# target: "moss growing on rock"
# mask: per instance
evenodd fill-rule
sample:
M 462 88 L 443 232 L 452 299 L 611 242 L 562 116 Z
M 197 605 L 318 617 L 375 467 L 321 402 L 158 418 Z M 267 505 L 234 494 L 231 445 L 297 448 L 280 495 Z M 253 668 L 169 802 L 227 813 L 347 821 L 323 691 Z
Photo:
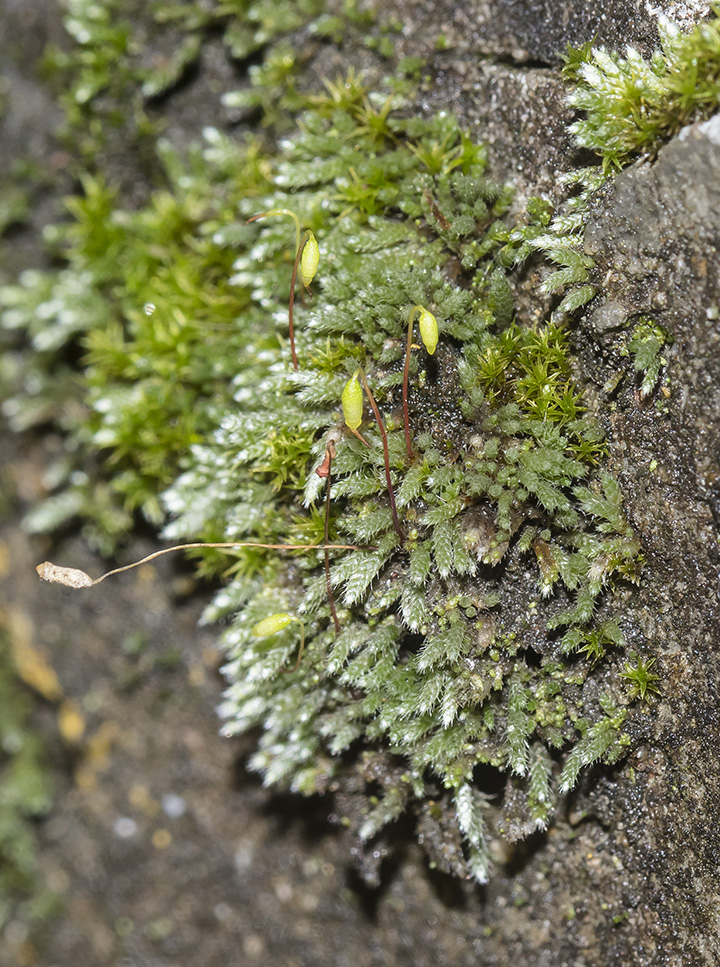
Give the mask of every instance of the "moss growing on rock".
M 106 186 L 88 180 L 84 199 L 73 203 L 76 220 L 65 232 L 71 264 L 52 283 L 34 278 L 4 296 L 16 318 L 44 318 L 53 299 L 64 304 L 68 338 L 78 329 L 71 293 L 85 302 L 91 292 L 96 314 L 84 327 L 88 417 L 77 430 L 95 450 L 110 452 L 109 498 L 121 513 L 140 507 L 155 516 L 157 495 L 176 476 L 162 497 L 172 538 L 310 542 L 322 540 L 322 478 L 316 474 L 330 432 L 337 443 L 331 485 L 330 536 L 369 548 L 333 554 L 328 575 L 338 601 L 339 635 L 333 627 L 321 557 L 311 551 L 290 561 L 278 552 L 237 551 L 234 577 L 208 612 L 208 620 L 233 615 L 224 636 L 230 685 L 223 708 L 227 732 L 264 727 L 253 765 L 271 782 L 309 793 L 345 783 L 389 755 L 402 766 L 402 779 L 379 799 L 368 789 L 357 833 L 367 841 L 406 808 L 420 806 L 443 786 L 458 806 L 453 815 L 465 840 L 469 873 L 484 880 L 488 867 L 483 801 L 472 779 L 480 763 L 511 773 L 526 802 L 525 830 L 545 826 L 557 793 L 551 751 L 580 740 L 558 779 L 572 786 L 579 766 L 622 754 L 621 712 L 599 700 L 590 662 L 566 656 L 580 648 L 576 632 L 591 624 L 597 600 L 613 576 L 635 576 L 639 548 L 621 513 L 619 491 L 607 474 L 595 490 L 589 480 L 603 451 L 601 434 L 585 416 L 569 374 L 567 336 L 555 325 L 532 331 L 514 322 L 500 256 L 509 234 L 501 218 L 510 194 L 487 179 L 482 151 L 465 139 L 452 117 L 404 120 L 363 92 L 347 104 L 330 94 L 303 117 L 301 131 L 259 178 L 252 145 L 235 145 L 215 131 L 185 166 L 165 148 L 171 190 L 154 194 L 138 213 L 118 210 Z M 298 371 L 290 365 L 285 311 L 295 235 L 281 219 L 244 224 L 257 211 L 291 207 L 319 239 L 321 255 L 313 299 L 295 310 Z M 341 432 L 340 401 L 343 385 L 360 363 L 383 412 L 401 529 L 393 528 L 378 430 L 367 412 L 363 432 L 369 446 Z M 440 324 L 440 341 L 433 358 L 422 349 L 412 355 L 409 411 L 414 459 L 408 461 L 399 411 L 407 312 L 415 305 L 429 306 Z M 540 594 L 558 592 L 543 621 L 527 621 L 529 600 L 507 584 L 505 573 L 535 560 Z M 269 639 L 252 634 L 258 622 L 277 611 L 302 615 L 308 643 L 300 667 L 286 675 L 298 646 L 295 624 Z M 88 477 L 67 487 L 52 508 L 75 508 L 107 525 Z
M 585 114 L 571 126 L 579 145 L 600 155 L 605 169 L 619 168 L 639 156 L 652 156 L 664 141 L 675 134 L 685 125 L 716 110 L 720 97 L 720 61 L 718 55 L 720 40 L 719 3 L 710 3 L 714 17 L 685 32 L 669 19 L 662 17 L 659 22 L 661 46 L 648 60 L 632 48 L 627 48 L 625 56 L 587 44 L 577 50 L 570 50 L 566 58 L 565 75 L 577 85 L 568 100 L 571 105 Z
M 156 522 L 168 515 L 167 538 L 290 543 L 354 542 L 358 549 L 330 555 L 327 573 L 321 550 L 292 555 L 250 548 L 233 553 L 232 576 L 207 612 L 207 621 L 223 620 L 229 685 L 223 709 L 228 734 L 260 726 L 259 748 L 251 763 L 268 781 L 307 794 L 332 789 L 360 839 L 367 843 L 408 809 L 416 815 L 434 861 L 453 872 L 486 880 L 494 828 L 513 841 L 547 825 L 558 795 L 572 789 L 582 768 L 623 755 L 628 698 L 646 698 L 653 687 L 623 689 L 621 620 L 612 616 L 615 583 L 637 580 L 641 548 L 623 516 L 620 487 L 605 469 L 603 435 L 585 412 L 573 379 L 567 331 L 558 323 L 592 297 L 589 260 L 579 251 L 587 202 L 603 176 L 585 171 L 580 201 L 556 216 L 535 201 L 521 230 L 508 223 L 509 190 L 490 179 L 483 152 L 448 115 L 408 118 L 389 90 L 373 95 L 352 73 L 312 99 L 294 134 L 273 154 L 254 139 L 233 141 L 213 128 L 187 157 L 160 143 L 167 183 L 135 211 L 124 206 L 100 177 L 85 178 L 83 195 L 70 203 L 74 221 L 56 231 L 68 267 L 50 275 L 30 274 L 2 293 L 5 327 L 27 330 L 35 345 L 8 377 L 24 384 L 8 406 L 18 426 L 54 412 L 79 456 L 58 467 L 59 491 L 32 519 L 43 530 L 79 513 L 97 542 L 109 547 L 137 509 Z M 547 292 L 571 288 L 554 322 L 531 328 L 513 316 L 512 264 L 534 250 L 544 252 L 561 268 L 545 282 Z M 289 208 L 320 243 L 313 297 L 295 305 L 296 369 L 292 366 L 286 319 L 296 235 L 282 218 L 247 223 L 256 213 Z M 439 322 L 439 341 L 432 356 L 418 346 L 410 357 L 409 408 L 412 454 L 405 445 L 401 395 L 408 312 L 425 306 Z M 386 429 L 366 406 L 358 439 L 343 428 L 342 389 L 361 367 Z M 81 393 L 67 393 L 75 378 L 59 352 L 80 342 L 85 360 Z M 293 618 L 273 636 L 257 636 L 264 619 L 278 614 Z M 508 791 L 501 809 L 487 801 L 500 776 Z M 305 652 L 294 669 L 302 632 Z

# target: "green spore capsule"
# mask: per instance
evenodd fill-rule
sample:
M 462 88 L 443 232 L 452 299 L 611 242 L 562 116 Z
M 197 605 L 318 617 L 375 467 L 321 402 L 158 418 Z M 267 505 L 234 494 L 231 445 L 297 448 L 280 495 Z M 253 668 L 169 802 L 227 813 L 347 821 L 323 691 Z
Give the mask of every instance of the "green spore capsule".
M 266 637 L 274 635 L 285 629 L 288 625 L 297 620 L 296 617 L 287 613 L 277 613 L 268 616 L 260 620 L 253 628 L 251 634 L 256 637 Z
M 363 408 L 363 394 L 362 389 L 357 379 L 357 371 L 347 383 L 343 390 L 341 399 L 344 419 L 347 426 L 352 430 L 356 430 L 362 424 Z
M 434 354 L 439 338 L 439 332 L 436 318 L 433 314 L 423 307 L 419 307 L 419 317 L 418 321 L 420 334 L 423 343 L 427 351 L 430 355 Z
M 305 235 L 305 240 L 302 251 L 301 262 L 301 278 L 304 286 L 307 288 L 313 280 L 317 271 L 319 260 L 319 246 L 315 237 L 311 231 L 307 231 Z

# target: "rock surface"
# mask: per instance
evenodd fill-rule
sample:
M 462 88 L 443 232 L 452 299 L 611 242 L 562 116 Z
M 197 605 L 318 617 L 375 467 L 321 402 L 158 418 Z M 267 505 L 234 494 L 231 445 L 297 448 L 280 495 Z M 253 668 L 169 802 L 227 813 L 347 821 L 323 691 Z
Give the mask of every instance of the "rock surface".
M 634 781 L 626 770 L 618 779 L 612 815 L 621 823 L 633 851 L 622 866 L 635 882 L 630 892 L 643 897 L 643 920 L 648 951 L 634 963 L 711 964 L 720 957 L 720 923 L 714 858 L 718 848 L 717 823 L 720 816 L 720 764 L 716 752 L 720 739 L 718 705 L 720 621 L 720 570 L 718 484 L 720 480 L 720 180 L 720 115 L 686 129 L 660 152 L 654 165 L 639 165 L 620 174 L 586 237 L 586 248 L 607 270 L 605 300 L 621 307 L 626 317 L 648 312 L 673 336 L 673 345 L 666 351 L 669 398 L 640 403 L 631 386 L 619 394 L 611 422 L 613 457 L 620 471 L 630 520 L 642 538 L 647 564 L 642 589 L 628 609 L 628 619 L 654 647 L 663 679 L 663 700 L 658 717 L 646 724 Z M 598 326 L 599 351 L 614 337 Z M 586 320 L 591 326 L 603 312 L 602 304 Z M 607 361 L 598 368 L 596 378 L 610 373 Z

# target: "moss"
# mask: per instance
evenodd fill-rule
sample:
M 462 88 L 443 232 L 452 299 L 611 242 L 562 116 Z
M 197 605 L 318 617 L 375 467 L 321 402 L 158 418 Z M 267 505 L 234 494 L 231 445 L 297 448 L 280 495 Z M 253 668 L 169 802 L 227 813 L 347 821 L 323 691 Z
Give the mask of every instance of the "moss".
M 622 619 L 613 616 L 613 588 L 638 578 L 641 547 L 624 518 L 619 484 L 602 466 L 606 447 L 574 381 L 567 321 L 594 295 L 593 266 L 581 249 L 585 218 L 606 176 L 598 166 L 572 175 L 580 190 L 556 212 L 542 199 L 532 200 L 520 225 L 507 217 L 512 190 L 492 182 L 482 147 L 473 143 L 452 116 L 406 117 L 396 83 L 372 93 L 352 70 L 311 96 L 297 93 L 295 70 L 260 14 L 215 7 L 234 45 L 268 43 L 255 92 L 284 91 L 281 112 L 305 105 L 297 127 L 276 152 L 252 137 L 231 140 L 213 128 L 185 155 L 158 139 L 153 189 L 140 207 L 130 208 L 98 172 L 85 172 L 82 192 L 68 203 L 72 219 L 51 238 L 67 265 L 53 274 L 28 274 L 0 293 L 5 328 L 27 332 L 32 348 L 4 373 L 17 390 L 6 406 L 18 428 L 53 415 L 67 433 L 69 454 L 56 469 L 57 493 L 31 517 L 31 526 L 46 530 L 78 514 L 96 545 L 111 548 L 138 511 L 164 527 L 169 539 L 355 543 L 357 550 L 324 554 L 245 549 L 233 554 L 232 576 L 205 615 L 207 621 L 223 620 L 229 686 L 223 707 L 227 734 L 259 727 L 262 735 L 251 764 L 266 780 L 306 794 L 336 790 L 359 839 L 367 843 L 407 810 L 465 845 L 451 869 L 481 881 L 487 878 L 493 826 L 512 840 L 548 825 L 558 796 L 573 788 L 583 767 L 624 755 L 627 702 L 655 690 L 647 662 L 625 692 L 617 685 L 623 646 Z M 286 322 L 296 235 L 285 219 L 246 220 L 275 209 L 292 209 L 320 243 L 320 262 L 312 293 L 294 305 L 298 369 L 293 366 Z M 513 314 L 513 267 L 537 252 L 553 265 L 542 287 L 559 298 L 552 320 L 530 328 Z M 401 393 L 408 312 L 424 306 L 439 320 L 440 340 L 432 357 L 420 346 L 410 356 L 409 407 L 411 457 L 405 444 Z M 346 382 L 361 365 L 388 432 L 385 457 L 378 421 L 365 406 L 358 439 L 342 428 L 341 397 Z M 643 329 L 628 344 L 649 385 L 658 379 L 659 336 Z M 480 766 L 504 774 L 514 814 L 506 821 L 487 803 Z M 191 4 L 179 4 L 164 13 L 190 33 L 208 25 Z M 257 636 L 263 621 L 279 614 L 290 619 L 271 636 Z M 317 475 L 330 442 L 334 445 L 331 477 Z M 79 347 L 84 363 L 79 384 L 69 361 Z M 387 474 L 396 498 L 401 526 L 394 526 Z M 246 91 L 235 106 L 260 105 Z M 294 668 L 301 628 L 306 649 Z M 189 46 L 172 62 L 185 70 Z M 148 81 L 133 73 L 135 97 Z M 337 632 L 327 586 L 337 602 Z M 205 570 L 226 566 L 213 555 Z M 98 93 L 84 103 L 96 112 Z
M 394 529 L 385 491 L 379 435 L 368 413 L 363 431 L 369 447 L 350 437 L 339 439 L 333 465 L 331 535 L 373 548 L 332 556 L 329 579 L 339 601 L 340 634 L 333 631 L 320 557 L 306 553 L 289 568 L 283 556 L 268 552 L 250 569 L 248 556 L 207 617 L 235 614 L 224 636 L 231 684 L 224 708 L 228 731 L 265 726 L 254 764 L 267 778 L 310 794 L 353 774 L 361 744 L 404 760 L 408 779 L 369 810 L 357 832 L 365 840 L 440 782 L 454 798 L 471 874 L 484 878 L 488 864 L 482 802 L 471 780 L 479 762 L 525 776 L 528 822 L 544 825 L 555 797 L 545 746 L 558 747 L 582 735 L 580 691 L 560 704 L 554 687 L 570 646 L 543 633 L 541 641 L 502 639 L 503 568 L 511 552 L 541 562 L 538 575 L 543 595 L 563 587 L 564 608 L 550 607 L 546 621 L 556 627 L 585 626 L 612 574 L 633 575 L 637 549 L 608 476 L 596 492 L 586 484 L 603 451 L 600 433 L 586 418 L 569 375 L 567 338 L 557 325 L 530 331 L 513 322 L 498 330 L 492 307 L 507 322 L 511 295 L 497 258 L 509 234 L 500 219 L 510 195 L 487 179 L 484 158 L 449 118 L 396 119 L 389 98 L 364 95 L 343 109 L 331 93 L 302 120 L 301 132 L 267 168 L 267 179 L 248 186 L 247 146 L 233 145 L 213 132 L 209 145 L 136 213 L 118 210 L 107 187 L 89 180 L 64 240 L 69 258 L 63 284 L 104 294 L 101 316 L 83 332 L 89 418 L 77 431 L 109 454 L 109 488 L 124 513 L 137 507 L 155 514 L 157 493 L 176 477 L 163 499 L 173 518 L 167 536 L 247 538 L 276 543 L 317 529 L 321 479 L 314 473 L 329 432 L 339 428 L 341 387 L 361 361 L 386 417 L 389 458 L 405 539 Z M 292 205 L 321 241 L 321 264 L 312 303 L 296 312 L 298 371 L 290 368 L 284 312 L 294 233 L 279 219 L 247 226 L 236 216 Z M 411 359 L 410 415 L 415 460 L 408 463 L 398 409 L 407 310 L 415 305 L 430 305 L 442 331 L 434 357 L 418 351 Z M 285 675 L 298 646 L 294 626 L 266 640 L 252 633 L 261 620 L 277 612 L 302 614 L 308 645 L 298 670 Z M 35 283 L 5 295 L 17 312 L 38 315 Z M 106 511 L 82 479 L 75 504 L 102 526 Z M 611 754 L 608 728 L 601 743 L 586 742 L 570 766 Z M 464 287 L 450 281 L 439 267 L 456 257 L 466 276 Z M 541 656 L 537 668 L 520 650 Z M 591 671 L 577 669 L 581 686 Z M 165 152 L 171 172 L 178 159 Z
M 583 235 L 588 216 L 602 201 L 603 190 L 616 172 L 639 158 L 653 159 L 658 150 L 685 125 L 711 116 L 720 107 L 720 5 L 711 2 L 711 17 L 687 32 L 665 17 L 659 19 L 661 46 L 650 58 L 643 58 L 634 48 L 627 48 L 624 55 L 595 46 L 591 40 L 577 49 L 569 48 L 565 56 L 564 74 L 571 87 L 566 101 L 580 116 L 570 125 L 577 147 L 595 154 L 601 164 L 576 169 L 559 178 L 569 194 L 556 209 L 547 199 L 530 199 L 525 223 L 514 227 L 503 257 L 505 264 L 518 264 L 537 252 L 553 265 L 541 284 L 541 292 L 563 295 L 553 311 L 554 320 L 565 321 L 593 299 L 603 285 L 592 260 L 583 250 Z M 647 372 L 655 373 L 654 362 Z
M 569 99 L 571 105 L 585 114 L 570 127 L 578 144 L 600 155 L 605 169 L 619 168 L 640 155 L 652 156 L 662 143 L 690 122 L 714 112 L 720 102 L 720 25 L 717 18 L 720 4 L 710 3 L 713 18 L 685 33 L 668 18 L 660 18 L 659 25 L 661 46 L 648 60 L 629 47 L 624 56 L 589 44 L 568 53 L 564 74 L 577 85 Z
M 638 698 L 647 701 L 661 693 L 658 683 L 661 677 L 650 671 L 655 662 L 655 658 L 644 659 L 633 651 L 630 655 L 630 662 L 625 663 L 621 676 L 627 684 L 628 693 L 631 698 Z
M 310 55 L 306 45 L 294 43 L 300 33 L 321 39 L 337 35 L 338 19 L 325 12 L 326 0 L 207 0 L 180 0 L 176 2 L 132 0 L 68 0 L 64 25 L 76 45 L 70 51 L 50 46 L 46 54 L 46 69 L 55 82 L 66 119 L 61 134 L 79 168 L 95 172 L 112 171 L 117 181 L 130 189 L 136 165 L 152 180 L 155 170 L 154 145 L 165 124 L 159 107 L 163 97 L 187 79 L 197 69 L 205 43 L 220 34 L 227 56 L 241 66 L 253 57 L 258 61 L 248 66 L 250 88 L 225 94 L 224 103 L 234 111 L 236 121 L 243 112 L 259 114 L 265 123 L 287 128 L 288 119 L 304 106 L 304 98 L 295 88 L 295 79 Z M 351 24 L 366 30 L 372 18 L 358 9 L 355 0 L 345 0 L 341 8 L 345 34 Z
M 650 317 L 644 316 L 639 318 L 632 332 L 627 344 L 627 351 L 632 355 L 635 372 L 642 376 L 639 391 L 641 397 L 646 397 L 655 389 L 660 377 L 660 370 L 666 361 L 661 355 L 663 347 L 671 341 L 667 332 Z

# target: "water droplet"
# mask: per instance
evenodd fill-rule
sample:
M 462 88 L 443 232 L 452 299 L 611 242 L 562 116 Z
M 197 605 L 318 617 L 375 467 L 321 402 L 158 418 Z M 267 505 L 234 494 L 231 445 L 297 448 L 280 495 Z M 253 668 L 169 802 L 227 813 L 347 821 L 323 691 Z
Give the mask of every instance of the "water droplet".
M 147 316 L 151 316 L 155 311 L 157 307 L 152 302 L 148 302 L 144 304 L 143 310 Z

